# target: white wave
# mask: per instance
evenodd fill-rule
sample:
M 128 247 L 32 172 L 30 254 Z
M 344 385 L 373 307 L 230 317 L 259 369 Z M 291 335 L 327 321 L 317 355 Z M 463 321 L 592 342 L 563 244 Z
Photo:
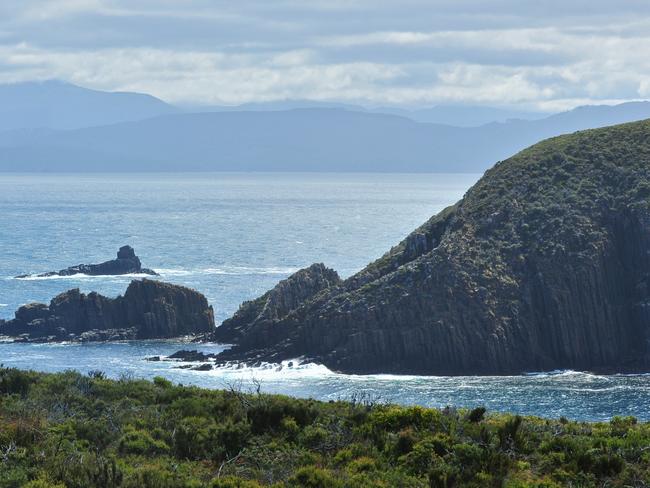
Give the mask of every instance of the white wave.
M 175 268 L 158 268 L 154 270 L 162 276 L 185 276 L 189 275 L 196 274 L 194 271 L 185 269 Z
M 239 275 L 253 275 L 266 274 L 281 275 L 294 273 L 299 270 L 299 268 L 285 267 L 255 267 L 233 266 L 228 267 L 214 268 L 209 268 L 205 269 L 206 274 L 216 274 Z
M 251 380 L 249 379 L 272 381 L 291 379 L 318 378 L 330 377 L 339 375 L 322 365 L 314 363 L 301 363 L 299 359 L 287 360 L 280 363 L 267 363 L 265 362 L 255 366 L 251 366 L 235 362 L 217 365 L 210 371 L 197 371 L 189 369 L 185 371 L 194 372 L 198 374 L 218 376 L 226 380 L 232 379 Z M 198 363 L 179 361 L 178 363 L 186 365 L 195 365 Z
M 288 275 L 294 273 L 301 268 L 292 267 L 258 267 L 236 266 L 225 266 L 221 267 L 197 268 L 192 269 L 178 268 L 158 268 L 154 270 L 163 277 L 202 275 Z M 90 275 L 80 273 L 76 274 L 63 276 L 56 275 L 48 276 L 29 275 L 21 278 L 9 276 L 5 278 L 9 280 L 15 279 L 25 281 L 58 280 L 83 281 L 93 281 L 104 280 L 107 278 L 125 278 L 132 279 L 152 277 L 152 275 L 141 273 L 133 273 L 117 275 Z
M 9 306 L 8 304 L 0 303 L 0 307 L 5 307 Z
M 108 278 L 114 279 L 117 278 L 141 278 L 152 277 L 152 275 L 141 273 L 134 273 L 118 275 L 90 275 L 79 273 L 77 274 L 62 276 L 57 275 L 47 276 L 43 276 L 31 275 L 23 277 L 9 277 L 9 279 L 15 279 L 23 281 L 59 280 L 84 281 L 95 281 L 104 280 Z
M 200 275 L 283 275 L 292 274 L 301 268 L 289 267 L 258 267 L 236 266 L 224 266 L 222 267 L 217 267 L 190 269 L 176 268 L 158 268 L 154 270 L 162 276 L 177 276 Z
M 524 373 L 524 376 L 542 377 L 553 376 L 567 376 L 585 374 L 590 374 L 588 373 L 583 373 L 578 371 L 572 370 L 563 370 L 557 369 L 559 370 L 544 371 L 530 372 Z
M 565 370 L 554 370 L 546 372 L 535 372 L 527 373 L 523 376 L 527 376 L 537 378 L 563 379 L 570 378 L 580 379 L 582 381 L 597 381 L 601 380 L 606 381 L 610 380 L 607 375 L 601 375 L 585 371 Z

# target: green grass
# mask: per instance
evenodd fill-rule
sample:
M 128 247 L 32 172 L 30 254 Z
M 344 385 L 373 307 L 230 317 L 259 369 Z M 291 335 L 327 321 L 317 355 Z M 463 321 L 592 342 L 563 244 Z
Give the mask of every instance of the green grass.
M 0 368 L 0 488 L 9 487 L 144 487 L 159 488 L 186 487 L 253 488 L 261 486 L 290 487 L 510 487 L 635 487 L 650 483 L 650 425 L 631 418 L 616 418 L 606 423 L 577 423 L 564 419 L 554 420 L 453 409 L 442 410 L 367 403 L 362 401 L 324 403 L 275 395 L 244 394 L 236 390 L 211 390 L 175 385 L 161 378 L 150 381 L 128 379 L 108 380 L 100 373 L 85 375 L 74 372 L 47 374 Z

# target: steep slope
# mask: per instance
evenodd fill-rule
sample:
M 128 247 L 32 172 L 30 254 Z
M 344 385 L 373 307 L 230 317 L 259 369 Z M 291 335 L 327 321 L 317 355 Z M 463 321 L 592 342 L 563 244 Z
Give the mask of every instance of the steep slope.
M 439 374 L 502 374 L 562 368 L 617 371 L 647 370 L 650 366 L 650 120 L 573 134 L 544 141 L 495 166 L 459 202 L 428 221 L 387 254 L 356 275 L 306 301 L 281 318 L 258 321 L 247 329 L 235 348 L 220 355 L 223 360 L 278 360 L 304 356 L 341 371 L 366 373 L 383 372 Z

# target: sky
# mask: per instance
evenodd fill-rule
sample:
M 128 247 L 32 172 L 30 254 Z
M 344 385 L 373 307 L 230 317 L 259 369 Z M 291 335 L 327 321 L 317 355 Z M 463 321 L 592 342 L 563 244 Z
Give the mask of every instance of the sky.
M 650 98 L 650 0 L 393 0 L 9 0 L 0 1 L 0 83 L 57 79 L 100 90 L 146 92 L 176 104 L 229 104 L 300 99 L 418 108 L 440 104 L 484 105 L 554 112 L 585 104 L 610 103 Z

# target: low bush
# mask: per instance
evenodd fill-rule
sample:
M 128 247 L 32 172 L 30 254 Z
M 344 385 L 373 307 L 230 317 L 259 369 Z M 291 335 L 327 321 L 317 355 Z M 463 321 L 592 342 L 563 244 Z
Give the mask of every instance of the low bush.
M 70 371 L 58 374 L 43 374 L 0 368 L 0 488 L 261 488 L 445 488 L 476 487 L 540 488 L 650 485 L 650 425 L 629 417 L 616 417 L 606 423 L 578 423 L 564 418 L 553 420 L 488 413 L 481 407 L 470 411 L 448 408 L 443 410 L 354 402 L 321 402 L 260 394 L 247 395 L 234 391 L 214 391 L 177 385 L 159 377 L 152 382 L 124 378 L 116 382 L 100 374 L 82 375 Z

